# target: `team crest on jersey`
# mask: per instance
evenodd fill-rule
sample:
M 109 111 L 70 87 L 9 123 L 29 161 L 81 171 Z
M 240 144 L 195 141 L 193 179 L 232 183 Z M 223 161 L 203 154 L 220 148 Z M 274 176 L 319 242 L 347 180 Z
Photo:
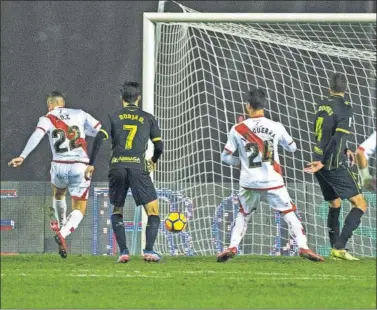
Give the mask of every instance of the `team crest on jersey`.
M 68 127 L 67 138 L 70 140 L 78 139 L 80 135 L 79 131 L 77 126 L 70 126 L 72 127 Z

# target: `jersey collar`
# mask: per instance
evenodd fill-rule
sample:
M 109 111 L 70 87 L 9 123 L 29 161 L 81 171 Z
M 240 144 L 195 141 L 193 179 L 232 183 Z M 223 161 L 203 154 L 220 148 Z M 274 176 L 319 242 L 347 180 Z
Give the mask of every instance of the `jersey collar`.
M 129 105 L 123 107 L 126 108 L 140 108 L 138 106 L 133 104 L 129 104 Z

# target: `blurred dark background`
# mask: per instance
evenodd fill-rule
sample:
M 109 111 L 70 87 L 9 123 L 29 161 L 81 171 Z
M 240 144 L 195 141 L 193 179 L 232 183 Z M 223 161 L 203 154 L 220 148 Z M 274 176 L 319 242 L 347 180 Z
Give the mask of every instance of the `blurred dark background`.
M 1 1 L 1 181 L 48 181 L 51 155 L 48 139 L 44 139 L 34 152 L 28 157 L 21 169 L 12 169 L 7 167 L 7 163 L 11 158 L 19 155 L 41 116 L 47 113 L 45 101 L 47 93 L 57 89 L 66 94 L 68 107 L 81 108 L 99 119 L 108 111 L 119 105 L 119 88 L 124 79 L 142 81 L 142 20 L 143 12 L 156 12 L 159 1 Z M 376 11 L 376 1 L 179 1 L 184 5 L 202 12 L 285 12 L 306 13 L 310 12 L 371 13 Z M 97 169 L 94 180 L 107 181 L 108 143 L 101 151 L 97 163 Z M 175 3 L 166 3 L 166 11 L 181 11 Z

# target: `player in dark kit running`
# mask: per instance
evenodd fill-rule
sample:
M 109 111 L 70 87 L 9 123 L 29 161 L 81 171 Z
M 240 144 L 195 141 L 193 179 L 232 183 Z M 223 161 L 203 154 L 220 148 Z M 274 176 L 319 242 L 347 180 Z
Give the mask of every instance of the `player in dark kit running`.
M 349 170 L 348 165 L 349 159 L 354 164 L 354 156 L 352 152 L 346 148 L 346 143 L 351 132 L 353 116 L 351 104 L 344 99 L 344 95 L 347 85 L 345 75 L 336 73 L 331 76 L 329 85 L 330 95 L 328 98 L 322 100 L 318 105 L 314 126 L 316 144 L 313 149 L 313 153 L 315 161 L 309 164 L 304 170 L 310 173 L 314 173 L 318 181 L 325 200 L 329 202 L 328 225 L 330 241 L 332 249 L 329 257 L 335 259 L 354 260 L 358 260 L 349 253 L 345 248 L 347 242 L 352 235 L 352 232 L 359 226 L 362 215 L 367 211 L 367 204 L 362 194 L 356 178 L 353 173 Z M 347 216 L 341 234 L 339 227 L 339 216 L 341 204 L 341 199 L 348 199 L 353 205 L 353 207 Z
M 108 139 L 110 133 L 112 140 L 112 154 L 110 162 L 109 181 L 109 190 L 110 202 L 115 206 L 111 218 L 112 225 L 120 251 L 118 262 L 125 263 L 129 261 L 129 252 L 126 243 L 125 229 L 123 223 L 123 209 L 128 189 L 131 188 L 136 205 L 143 205 L 148 216 L 148 223 L 146 229 L 146 246 L 143 252 L 145 261 L 158 262 L 162 257 L 152 249 L 157 235 L 160 223 L 159 209 L 156 191 L 149 174 L 153 169 L 163 150 L 163 146 L 160 129 L 154 117 L 138 107 L 141 97 L 141 92 L 139 84 L 135 82 L 125 82 L 121 90 L 122 108 L 108 115 L 108 119 L 102 127 L 94 142 L 89 164 L 86 171 L 86 178 L 91 178 L 94 168 L 95 160 L 103 140 Z M 154 143 L 154 153 L 151 159 L 145 161 L 145 154 L 149 139 Z

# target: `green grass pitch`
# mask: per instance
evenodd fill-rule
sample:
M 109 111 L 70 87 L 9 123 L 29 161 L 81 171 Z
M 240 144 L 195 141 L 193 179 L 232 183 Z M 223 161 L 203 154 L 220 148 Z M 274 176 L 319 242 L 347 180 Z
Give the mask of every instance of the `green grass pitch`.
M 47 254 L 43 255 L 22 255 L 1 257 L 1 308 L 133 308 L 285 308 L 376 308 L 376 259 L 364 259 L 360 261 L 327 261 L 323 263 L 315 263 L 296 257 L 240 256 L 225 263 L 217 263 L 214 257 L 165 257 L 159 264 L 145 263 L 141 257 L 132 257 L 128 264 L 115 264 L 116 257 L 105 256 L 73 255 L 64 260 L 57 255 Z

